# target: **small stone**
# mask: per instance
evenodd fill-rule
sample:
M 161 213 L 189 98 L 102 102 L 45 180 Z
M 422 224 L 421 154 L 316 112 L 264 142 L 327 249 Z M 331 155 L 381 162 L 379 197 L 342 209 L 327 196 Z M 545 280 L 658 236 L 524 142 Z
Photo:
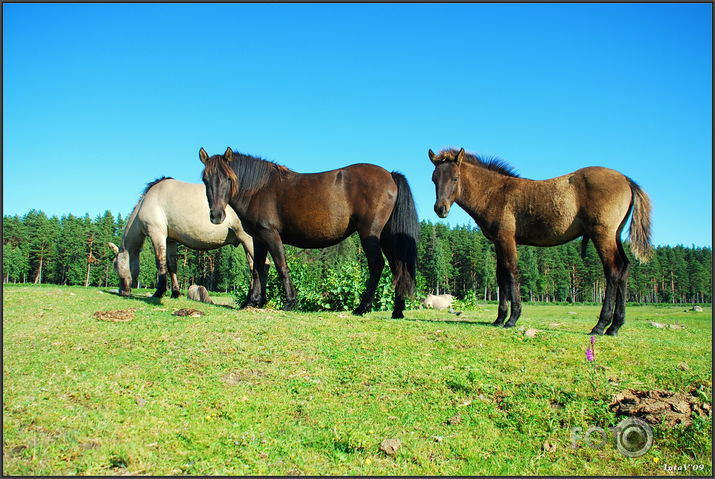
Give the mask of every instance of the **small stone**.
M 386 454 L 390 456 L 395 456 L 397 452 L 401 446 L 401 441 L 398 439 L 386 439 L 382 441 L 380 446 L 380 450 Z
M 528 328 L 524 334 L 524 335 L 529 338 L 535 338 L 539 330 L 531 328 L 529 330 Z
M 666 325 L 661 323 L 655 322 L 650 322 L 650 325 L 657 328 L 665 328 L 666 326 Z
M 450 418 L 447 422 L 450 425 L 457 425 L 461 423 L 462 422 L 462 418 L 461 414 L 456 414 L 456 415 Z
M 680 370 L 687 371 L 688 371 L 691 369 L 688 364 L 684 362 L 680 362 L 677 366 Z

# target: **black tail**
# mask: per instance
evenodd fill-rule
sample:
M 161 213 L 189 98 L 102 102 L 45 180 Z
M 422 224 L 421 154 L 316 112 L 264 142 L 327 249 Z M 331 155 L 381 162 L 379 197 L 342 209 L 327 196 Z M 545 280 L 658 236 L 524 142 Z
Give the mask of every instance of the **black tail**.
M 398 188 L 397 200 L 390 217 L 383 230 L 381 239 L 389 249 L 390 253 L 388 257 L 393 273 L 393 282 L 397 295 L 404 297 L 412 296 L 415 292 L 416 276 L 417 246 L 420 229 L 414 199 L 406 179 L 401 173 L 391 172 L 392 176 Z

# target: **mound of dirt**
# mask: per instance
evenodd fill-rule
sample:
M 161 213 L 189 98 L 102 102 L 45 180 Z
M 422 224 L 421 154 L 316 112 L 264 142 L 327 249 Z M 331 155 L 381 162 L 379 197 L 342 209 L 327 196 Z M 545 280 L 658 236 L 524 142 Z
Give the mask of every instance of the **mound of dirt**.
M 686 426 L 692 424 L 692 414 L 707 416 L 711 414 L 711 405 L 698 400 L 696 387 L 688 393 L 678 393 L 661 390 L 644 391 L 632 389 L 625 390 L 617 394 L 610 405 L 611 410 L 618 414 L 638 417 L 653 425 L 660 425 L 664 418 L 666 426 L 671 427 L 677 424 L 682 424 Z
M 199 310 L 191 308 L 182 308 L 172 313 L 173 315 L 178 316 L 184 317 L 186 316 L 195 317 L 199 317 L 204 315 L 205 313 Z
M 130 321 L 134 319 L 134 315 L 135 309 L 131 309 L 100 311 L 95 312 L 92 316 L 98 320 L 114 322 L 126 322 Z

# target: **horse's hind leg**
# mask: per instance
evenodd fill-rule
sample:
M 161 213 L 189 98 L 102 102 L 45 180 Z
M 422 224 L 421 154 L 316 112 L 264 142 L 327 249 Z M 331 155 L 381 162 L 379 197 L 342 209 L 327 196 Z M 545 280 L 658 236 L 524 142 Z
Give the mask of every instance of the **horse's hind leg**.
M 616 297 L 612 323 L 605 333 L 606 335 L 616 336 L 620 327 L 625 323 L 625 306 L 627 294 L 627 284 L 629 269 L 629 261 L 621 244 L 620 240 L 617 240 L 619 256 L 621 260 L 618 275 Z
M 169 273 L 171 278 L 172 286 L 172 291 L 171 298 L 178 298 L 180 294 L 179 284 L 177 276 L 178 267 L 177 264 L 177 243 L 174 241 L 167 241 L 167 264 Z
M 391 242 L 389 241 L 382 241 L 382 247 L 389 264 L 393 277 L 393 283 L 395 278 L 397 278 L 400 273 L 398 270 L 398 266 Z M 403 310 L 405 309 L 406 303 L 404 295 L 400 293 L 399 288 L 395 284 L 395 295 L 392 316 L 393 319 L 400 319 L 404 318 Z
M 356 315 L 363 315 L 371 309 L 375 293 L 384 265 L 384 261 L 381 250 L 380 241 L 377 236 L 373 235 L 361 236 L 361 243 L 368 262 L 369 277 L 359 305 L 352 313 Z
M 599 317 L 599 320 L 590 333 L 593 335 L 602 335 L 606 326 L 610 324 L 614 319 L 614 311 L 616 304 L 621 277 L 623 276 L 622 271 L 627 270 L 627 264 L 624 263 L 615 241 L 604 240 L 600 237 L 591 237 L 602 261 L 606 282 L 606 289 L 602 307 Z M 623 314 L 625 306 L 625 291 L 623 291 Z M 620 325 L 618 325 L 610 334 L 616 332 Z

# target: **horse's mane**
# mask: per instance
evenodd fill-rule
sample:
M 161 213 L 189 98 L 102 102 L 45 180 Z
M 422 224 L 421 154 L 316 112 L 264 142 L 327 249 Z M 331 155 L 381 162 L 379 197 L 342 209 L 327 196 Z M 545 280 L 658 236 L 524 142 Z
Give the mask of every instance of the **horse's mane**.
M 473 154 L 465 151 L 464 155 L 464 159 L 470 163 L 501 174 L 507 176 L 519 178 L 520 177 L 513 167 L 497 156 L 486 156 Z M 454 161 L 460 149 L 450 148 L 439 152 L 437 158 L 442 161 Z
M 159 178 L 158 178 L 151 182 L 147 184 L 143 191 L 141 195 L 145 195 L 151 188 L 162 181 L 170 179 L 174 179 L 171 177 L 167 177 L 163 176 Z
M 251 194 L 261 189 L 270 178 L 275 171 L 282 177 L 292 172 L 292 170 L 271 161 L 234 151 L 232 161 L 228 163 L 224 160 L 222 155 L 218 155 L 207 160 L 205 166 L 204 174 L 208 175 L 212 175 L 218 172 L 223 175 L 228 177 L 231 182 L 231 196 L 235 195 L 237 186 L 237 179 L 240 179 L 241 194 Z

